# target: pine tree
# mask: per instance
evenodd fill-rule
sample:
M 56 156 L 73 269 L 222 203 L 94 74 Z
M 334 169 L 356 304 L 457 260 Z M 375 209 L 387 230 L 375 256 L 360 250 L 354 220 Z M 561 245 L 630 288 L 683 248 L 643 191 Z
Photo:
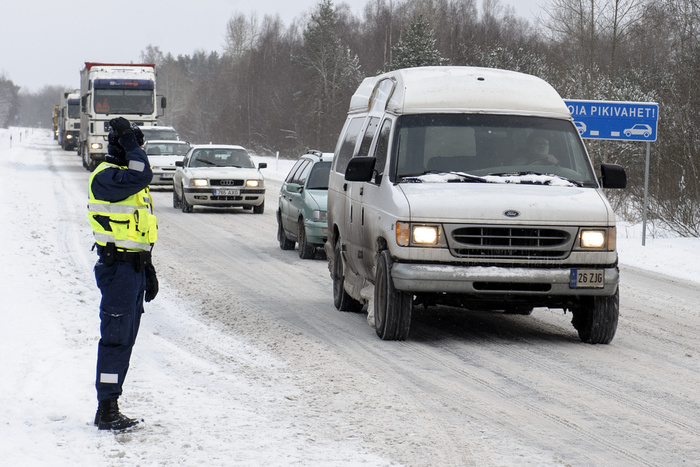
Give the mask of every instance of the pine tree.
M 397 69 L 424 66 L 437 66 L 447 64 L 447 59 L 443 59 L 436 47 L 436 40 L 434 34 L 434 30 L 429 28 L 428 22 L 420 15 L 415 22 L 410 25 L 405 37 L 392 47 L 392 51 L 394 60 L 387 68 L 393 70 Z

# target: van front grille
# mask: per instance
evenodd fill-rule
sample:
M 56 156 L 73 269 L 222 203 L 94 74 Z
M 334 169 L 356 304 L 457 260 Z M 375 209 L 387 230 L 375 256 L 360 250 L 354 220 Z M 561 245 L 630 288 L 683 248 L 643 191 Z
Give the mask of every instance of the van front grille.
M 563 259 L 569 255 L 578 228 L 506 226 L 490 226 L 470 225 L 468 226 L 455 226 L 447 228 L 450 241 L 450 247 L 452 254 L 458 257 L 481 259 Z

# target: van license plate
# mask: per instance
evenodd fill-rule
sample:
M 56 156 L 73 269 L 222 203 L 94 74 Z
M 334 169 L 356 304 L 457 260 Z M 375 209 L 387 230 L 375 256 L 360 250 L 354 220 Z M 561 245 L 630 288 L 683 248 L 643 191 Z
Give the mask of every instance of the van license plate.
M 215 195 L 228 196 L 236 196 L 240 195 L 240 190 L 236 189 L 218 189 L 213 191 Z
M 604 277 L 604 269 L 572 269 L 570 276 L 570 288 L 603 288 L 605 284 Z

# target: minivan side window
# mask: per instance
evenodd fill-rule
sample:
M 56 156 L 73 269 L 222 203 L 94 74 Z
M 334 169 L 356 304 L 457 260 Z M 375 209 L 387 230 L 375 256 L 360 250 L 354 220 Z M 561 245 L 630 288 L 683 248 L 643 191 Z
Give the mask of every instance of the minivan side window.
M 385 119 L 382 125 L 378 136 L 373 155 L 376 160 L 374 173 L 371 182 L 376 184 L 380 184 L 385 170 L 389 141 L 389 138 L 391 130 L 392 120 L 388 119 Z
M 294 174 L 295 174 L 299 167 L 304 161 L 305 160 L 301 159 L 297 161 L 288 174 L 287 179 L 286 177 L 285 182 L 290 183 L 293 179 Z
M 373 139 L 378 127 L 379 121 L 379 117 L 373 117 L 369 119 L 367 127 L 363 136 L 362 143 L 357 155 L 358 157 L 362 157 L 367 156 Z
M 364 122 L 364 117 L 359 117 L 351 120 L 348 125 L 344 138 L 340 146 L 336 157 L 335 170 L 336 172 L 344 174 L 349 161 L 353 156 L 354 151 L 359 135 L 361 129 Z

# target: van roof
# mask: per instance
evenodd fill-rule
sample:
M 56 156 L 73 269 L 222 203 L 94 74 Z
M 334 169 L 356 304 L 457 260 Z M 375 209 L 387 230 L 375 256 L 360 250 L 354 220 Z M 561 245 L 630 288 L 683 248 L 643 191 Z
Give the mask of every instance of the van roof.
M 383 111 L 398 114 L 431 113 L 483 113 L 529 115 L 572 120 L 571 115 L 563 100 L 552 86 L 538 77 L 517 72 L 490 68 L 439 66 L 435 67 L 420 67 L 397 70 L 373 77 L 365 78 L 351 99 L 349 113 Z

